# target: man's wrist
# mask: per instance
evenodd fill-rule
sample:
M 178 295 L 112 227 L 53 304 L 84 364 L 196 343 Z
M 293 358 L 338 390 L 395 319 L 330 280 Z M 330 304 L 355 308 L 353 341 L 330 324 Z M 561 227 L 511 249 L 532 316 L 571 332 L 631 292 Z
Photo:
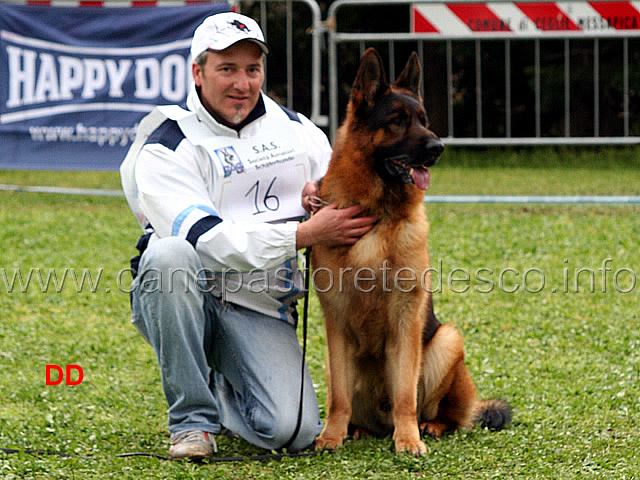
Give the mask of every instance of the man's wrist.
M 311 242 L 312 234 L 310 231 L 310 227 L 311 225 L 308 220 L 303 222 L 299 223 L 296 231 L 296 249 L 299 250 L 311 246 Z

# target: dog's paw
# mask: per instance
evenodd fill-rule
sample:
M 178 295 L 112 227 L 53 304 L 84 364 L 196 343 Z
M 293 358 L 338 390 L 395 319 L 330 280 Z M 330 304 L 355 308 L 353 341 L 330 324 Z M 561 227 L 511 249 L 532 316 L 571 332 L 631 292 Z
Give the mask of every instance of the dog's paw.
M 401 453 L 405 452 L 416 456 L 420 456 L 425 454 L 427 450 L 425 444 L 420 440 L 411 440 L 395 439 L 395 448 L 397 453 Z
M 359 440 L 370 435 L 368 431 L 367 430 L 362 428 L 356 427 L 353 431 L 352 435 L 351 435 L 354 440 Z
M 442 423 L 436 422 L 425 422 L 420 425 L 420 429 L 421 435 L 427 434 L 432 437 L 437 439 L 441 437 L 446 430 L 446 425 Z
M 315 446 L 315 450 L 318 451 L 328 450 L 332 450 L 343 445 L 343 439 L 338 437 L 332 437 L 321 435 L 316 438 Z

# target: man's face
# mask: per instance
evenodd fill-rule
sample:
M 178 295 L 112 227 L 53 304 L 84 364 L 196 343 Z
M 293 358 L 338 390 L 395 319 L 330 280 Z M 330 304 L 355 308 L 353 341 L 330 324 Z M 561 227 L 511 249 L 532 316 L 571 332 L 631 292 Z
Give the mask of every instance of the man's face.
M 201 101 L 207 110 L 231 125 L 236 125 L 242 122 L 257 104 L 264 79 L 263 54 L 259 46 L 252 42 L 246 41 L 241 41 L 220 52 L 210 52 L 204 65 L 193 64 L 193 75 L 196 86 L 200 87 L 200 95 Z

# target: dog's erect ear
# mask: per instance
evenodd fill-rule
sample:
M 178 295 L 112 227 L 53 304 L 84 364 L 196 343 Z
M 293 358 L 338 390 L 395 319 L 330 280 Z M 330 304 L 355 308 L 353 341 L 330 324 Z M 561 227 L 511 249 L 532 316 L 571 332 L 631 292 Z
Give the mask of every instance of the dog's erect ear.
M 399 76 L 394 85 L 400 88 L 404 88 L 410 90 L 414 95 L 419 96 L 419 89 L 421 81 L 422 71 L 417 53 L 413 51 L 404 69 Z
M 388 87 L 382 61 L 377 51 L 373 48 L 369 48 L 362 57 L 361 63 L 352 87 L 351 100 L 357 110 L 363 109 L 368 110 L 372 108 L 379 96 L 385 92 Z

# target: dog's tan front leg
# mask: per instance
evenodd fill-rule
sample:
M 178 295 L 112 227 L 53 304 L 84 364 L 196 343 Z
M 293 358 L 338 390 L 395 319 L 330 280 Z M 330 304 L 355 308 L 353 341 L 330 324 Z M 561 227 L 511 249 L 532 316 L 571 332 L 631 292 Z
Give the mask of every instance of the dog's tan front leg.
M 392 401 L 394 430 L 393 438 L 397 452 L 407 452 L 417 455 L 426 454 L 426 446 L 421 440 L 417 420 L 417 386 L 419 379 L 421 359 L 421 334 L 422 322 L 414 321 L 401 326 L 396 342 L 389 347 L 387 354 Z
M 341 332 L 337 331 L 327 321 L 328 371 L 328 410 L 326 423 L 320 435 L 316 440 L 316 450 L 331 449 L 342 445 L 347 435 L 348 426 L 352 412 L 351 401 L 353 393 L 353 364 L 352 357 L 348 351 L 348 346 Z

